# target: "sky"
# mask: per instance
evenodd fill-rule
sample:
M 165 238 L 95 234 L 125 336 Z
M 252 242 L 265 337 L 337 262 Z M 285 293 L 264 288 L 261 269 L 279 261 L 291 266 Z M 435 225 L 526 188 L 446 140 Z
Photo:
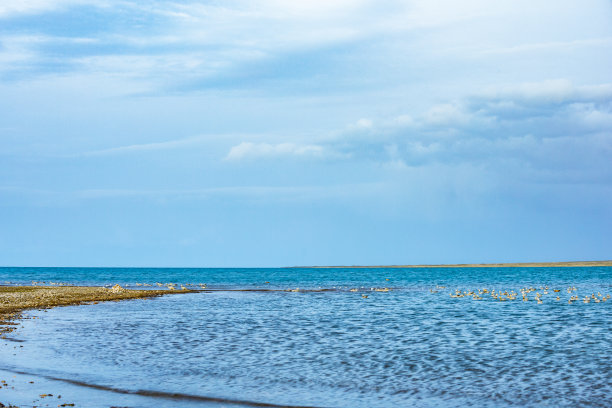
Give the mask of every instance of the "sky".
M 34 266 L 269 267 L 300 265 L 356 265 L 593 260 L 612 259 L 612 1 L 498 0 L 410 0 L 206 1 L 184 0 L 23 0 L 0 3 L 0 266 Z

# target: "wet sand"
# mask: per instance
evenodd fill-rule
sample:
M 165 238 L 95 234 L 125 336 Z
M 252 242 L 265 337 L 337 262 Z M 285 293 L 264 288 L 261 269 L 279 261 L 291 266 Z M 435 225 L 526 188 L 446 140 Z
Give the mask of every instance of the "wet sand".
M 0 335 L 13 331 L 16 323 L 13 321 L 20 316 L 22 311 L 29 309 L 44 309 L 59 306 L 75 305 L 87 303 L 95 303 L 103 301 L 116 301 L 128 299 L 138 299 L 155 297 L 163 295 L 196 292 L 191 290 L 130 290 L 122 288 L 117 285 L 113 288 L 97 287 L 88 287 L 66 286 L 59 287 L 33 286 L 0 286 Z
M 509 263 L 457 264 L 433 264 L 411 265 L 381 265 L 363 266 L 359 265 L 345 266 L 299 266 L 293 268 L 456 268 L 479 267 L 587 267 L 612 266 L 612 260 L 605 261 L 583 261 L 561 262 L 536 262 L 514 263 Z

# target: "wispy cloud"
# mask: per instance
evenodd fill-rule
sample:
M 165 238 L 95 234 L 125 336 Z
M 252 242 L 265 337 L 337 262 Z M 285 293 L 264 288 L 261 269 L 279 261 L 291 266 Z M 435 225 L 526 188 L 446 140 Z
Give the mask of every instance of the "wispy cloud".
M 232 147 L 226 157 L 227 160 L 239 160 L 251 158 L 271 158 L 296 157 L 322 157 L 325 153 L 324 149 L 321 145 L 307 144 L 285 143 L 272 144 L 270 143 L 261 143 L 244 142 Z
M 201 136 L 195 136 L 197 137 L 186 138 L 160 142 L 138 144 L 116 147 L 105 149 L 90 151 L 78 154 L 77 156 L 87 157 L 98 156 L 104 156 L 126 154 L 141 152 L 152 151 L 167 150 L 196 145 L 201 143 L 207 139 L 207 137 Z
M 587 85 L 577 86 L 567 79 L 555 79 L 545 81 L 492 86 L 485 89 L 478 95 L 473 98 L 477 100 L 481 97 L 484 102 L 489 101 L 513 101 L 517 100 L 523 103 L 536 103 L 540 104 L 544 102 L 560 103 L 595 102 L 606 102 L 612 100 L 612 83 L 606 83 L 594 85 Z
M 333 196 L 340 197 L 351 191 L 364 193 L 381 187 L 379 183 L 357 183 L 359 184 L 339 185 L 272 186 L 255 185 L 251 186 L 232 186 L 190 189 L 159 189 L 153 190 L 131 189 L 93 189 L 81 190 L 71 193 L 75 198 L 84 199 L 96 199 L 129 197 L 174 199 L 175 200 L 194 198 L 206 199 L 218 197 L 243 197 L 267 199 L 290 199 L 305 198 L 316 199 L 329 198 Z
M 381 74 L 402 81 L 407 79 L 393 68 L 403 54 L 409 56 L 410 65 L 422 58 L 452 48 L 452 44 L 442 46 L 436 42 L 437 34 L 427 31 L 442 28 L 451 30 L 459 23 L 467 21 L 486 24 L 507 17 L 517 18 L 515 1 L 496 2 L 495 6 L 479 0 L 465 2 L 460 5 L 453 1 L 433 2 L 423 0 L 378 2 L 372 0 L 287 2 L 273 0 L 235 1 L 225 3 L 160 1 L 142 3 L 117 0 L 24 0 L 4 3 L 0 8 L 0 17 L 9 20 L 14 16 L 35 15 L 42 19 L 15 23 L 14 32 L 24 31 L 45 41 L 20 43 L 19 47 L 11 46 L 10 29 L 1 37 L 6 49 L 4 57 L 0 56 L 0 75 L 14 61 L 19 62 L 21 76 L 53 74 L 90 74 L 93 81 L 97 75 L 108 75 L 151 82 L 151 88 L 160 93 L 179 90 L 185 92 L 206 89 L 265 89 L 270 92 L 288 89 L 324 93 L 343 86 L 343 78 L 350 78 L 351 90 L 361 85 L 374 89 L 381 84 Z M 469 39 L 465 43 L 474 45 L 474 53 L 516 53 L 525 50 L 545 48 L 608 46 L 611 38 L 597 38 L 527 43 L 521 40 L 491 47 L 491 41 Z M 79 29 L 64 31 L 58 36 L 56 24 L 47 23 L 62 18 L 68 22 L 77 20 L 83 15 L 92 15 L 100 19 L 88 24 L 78 25 Z M 532 16 L 546 9 L 540 3 L 527 7 L 525 1 L 521 11 Z M 72 35 L 81 46 L 76 47 L 67 40 Z M 62 13 L 47 18 L 42 12 Z M 137 27 L 125 21 L 139 21 Z M 445 39 L 454 39 L 453 35 L 444 34 Z
M 509 54 L 535 52 L 550 50 L 566 50 L 579 47 L 609 47 L 612 43 L 612 37 L 603 37 L 601 38 L 595 38 L 579 40 L 565 41 L 556 41 L 533 43 L 528 43 L 506 47 L 499 47 L 486 49 L 479 51 L 482 55 L 493 54 Z
M 276 202 L 302 200 L 314 201 L 332 199 L 345 199 L 349 197 L 367 196 L 375 192 L 379 192 L 389 187 L 383 183 L 375 182 L 363 182 L 346 184 L 290 186 L 276 185 L 246 185 L 185 189 L 164 189 L 94 188 L 74 190 L 61 190 L 24 188 L 0 186 L 0 197 L 5 198 L 5 203 L 14 200 L 30 202 L 40 206 L 55 205 L 63 205 L 83 201 L 136 199 L 141 200 L 168 201 L 181 201 L 227 199 L 235 198 L 262 201 L 274 200 Z

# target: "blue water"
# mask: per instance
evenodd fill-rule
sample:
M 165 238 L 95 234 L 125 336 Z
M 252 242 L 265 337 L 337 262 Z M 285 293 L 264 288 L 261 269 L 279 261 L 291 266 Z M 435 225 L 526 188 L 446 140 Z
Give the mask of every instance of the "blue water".
M 612 267 L 568 268 L 321 269 L 212 269 L 0 268 L 0 284 L 28 284 L 34 281 L 90 285 L 116 284 L 136 288 L 145 283 L 208 284 L 205 292 L 157 298 L 35 311 L 11 337 L 22 342 L 7 341 L 0 350 L 0 371 L 28 373 L 41 386 L 61 389 L 81 406 L 92 407 L 117 405 L 135 407 L 247 406 L 251 403 L 323 407 L 405 407 L 612 406 L 612 300 L 602 301 L 612 290 Z M 482 289 L 518 292 L 517 300 L 500 301 L 484 293 L 481 300 L 450 297 L 456 292 Z M 0 401 L 24 403 L 30 397 L 22 384 L 16 391 L 0 389 Z M 56 379 L 73 380 L 110 388 L 95 391 Z M 156 391 L 159 395 L 147 396 L 128 394 L 138 390 Z M 535 288 L 522 302 L 520 288 Z M 580 300 L 567 303 L 571 296 L 578 296 Z M 541 294 L 541 304 L 535 300 L 536 293 Z

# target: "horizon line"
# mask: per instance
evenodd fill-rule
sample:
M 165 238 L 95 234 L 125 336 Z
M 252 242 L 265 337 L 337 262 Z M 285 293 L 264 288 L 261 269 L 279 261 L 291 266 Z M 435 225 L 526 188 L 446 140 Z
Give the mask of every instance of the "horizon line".
M 163 266 L 26 266 L 10 265 L 0 266 L 0 268 L 103 268 L 116 269 L 123 268 L 146 269 L 257 269 L 261 268 L 266 269 L 271 269 L 328 268 L 336 268 L 338 269 L 345 268 L 448 268 L 483 267 L 581 267 L 612 266 L 612 260 L 600 260 L 598 261 L 571 261 L 549 262 L 514 262 L 492 263 L 471 263 L 449 264 L 404 264 L 382 265 L 331 265 L 273 266 L 269 267 L 261 266 Z

